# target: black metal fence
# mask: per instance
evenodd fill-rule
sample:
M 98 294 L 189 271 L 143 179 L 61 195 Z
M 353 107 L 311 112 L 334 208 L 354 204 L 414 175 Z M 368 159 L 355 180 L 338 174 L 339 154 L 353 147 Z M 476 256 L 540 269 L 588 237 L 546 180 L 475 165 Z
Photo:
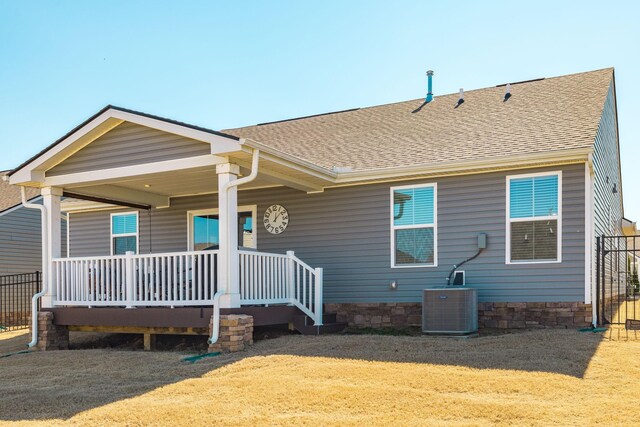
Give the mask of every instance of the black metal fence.
M 13 330 L 28 328 L 31 317 L 31 297 L 41 289 L 41 272 L 30 273 L 0 276 L 0 333 Z
M 640 283 L 638 275 L 640 266 L 640 236 L 602 236 L 597 238 L 597 259 L 596 263 L 597 269 L 597 312 L 600 325 L 611 324 L 619 324 L 629 326 L 633 320 L 640 320 Z

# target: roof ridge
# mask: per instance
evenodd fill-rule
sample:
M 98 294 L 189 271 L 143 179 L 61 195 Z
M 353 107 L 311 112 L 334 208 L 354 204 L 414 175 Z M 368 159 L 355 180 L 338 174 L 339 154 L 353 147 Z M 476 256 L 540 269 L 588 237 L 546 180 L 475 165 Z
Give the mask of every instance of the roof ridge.
M 254 124 L 231 128 L 222 129 L 221 132 L 225 132 L 230 131 L 258 126 L 264 126 L 287 122 L 335 114 L 351 112 L 359 110 L 364 110 L 376 108 L 380 108 L 405 103 L 410 103 L 419 101 L 424 102 L 424 97 L 407 100 L 399 101 L 361 107 L 357 107 L 338 110 L 321 113 L 283 119 Z M 607 67 L 599 69 L 579 72 L 548 77 L 542 77 L 513 82 L 503 83 L 493 86 L 489 86 L 466 90 L 463 92 L 468 93 L 498 88 L 506 86 L 506 84 L 517 85 L 521 84 L 534 83 L 547 80 L 554 80 L 560 78 L 565 78 L 580 75 L 600 72 L 608 70 L 614 71 L 614 67 Z M 458 96 L 460 92 L 452 92 L 439 95 L 434 95 L 434 101 L 439 98 L 453 96 Z

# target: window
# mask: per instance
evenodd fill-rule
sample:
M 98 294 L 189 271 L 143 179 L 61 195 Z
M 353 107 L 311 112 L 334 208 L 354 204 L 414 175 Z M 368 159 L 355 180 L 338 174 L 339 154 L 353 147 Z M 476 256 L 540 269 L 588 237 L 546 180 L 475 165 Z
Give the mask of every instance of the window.
M 507 227 L 506 234 L 507 238 L 506 263 L 547 262 L 561 262 L 561 172 L 526 175 L 521 175 L 507 177 Z
M 138 212 L 125 213 L 111 214 L 111 251 L 112 255 L 124 255 L 128 251 L 133 251 L 134 253 L 138 253 Z
M 437 265 L 437 235 L 436 231 L 437 203 L 436 204 L 437 194 L 436 184 L 396 187 L 391 187 L 391 267 L 428 267 Z
M 188 242 L 189 250 L 211 250 L 219 248 L 219 220 L 218 209 L 208 209 L 188 212 Z M 240 206 L 238 210 L 238 246 L 242 247 L 257 248 L 256 238 L 255 221 L 257 211 L 256 206 Z

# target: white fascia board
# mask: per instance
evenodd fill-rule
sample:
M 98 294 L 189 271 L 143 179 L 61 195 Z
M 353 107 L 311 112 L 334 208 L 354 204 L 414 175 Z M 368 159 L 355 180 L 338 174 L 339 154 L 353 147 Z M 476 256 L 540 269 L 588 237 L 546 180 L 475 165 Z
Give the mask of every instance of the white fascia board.
M 492 171 L 550 166 L 577 163 L 584 163 L 591 155 L 594 147 L 528 154 L 489 159 L 447 162 L 403 167 L 394 167 L 348 172 L 336 172 L 280 151 L 253 140 L 247 139 L 244 145 L 245 151 L 249 152 L 249 147 L 260 149 L 262 158 L 285 166 L 323 180 L 328 183 L 325 187 L 337 187 L 343 185 L 352 185 L 367 184 L 372 181 L 406 179 L 416 176 L 424 177 L 444 175 L 460 175 L 491 172 Z
M 114 109 L 110 110 L 112 117 L 143 126 L 170 133 L 211 144 L 212 148 L 211 154 L 216 154 L 241 151 L 243 141 L 199 130 L 173 123 L 132 113 Z
M 283 185 L 295 189 L 306 192 L 320 192 L 324 189 L 321 184 L 294 177 L 278 172 L 272 171 L 263 167 L 259 169 L 259 173 L 267 177 L 272 181 L 279 186 Z M 246 161 L 240 161 L 234 160 L 235 163 L 242 167 L 249 169 L 251 168 L 251 163 Z
M 169 207 L 170 201 L 168 196 L 158 194 L 146 191 L 131 189 L 114 185 L 102 185 L 93 187 L 82 187 L 75 189 L 71 189 L 71 191 L 83 195 L 107 199 L 120 202 L 141 204 L 145 205 L 149 205 L 155 208 L 160 208 Z
M 320 179 L 327 181 L 333 181 L 336 177 L 336 173 L 330 170 L 292 155 L 288 154 L 269 146 L 263 144 L 257 141 L 249 139 L 244 139 L 244 146 L 248 148 L 242 151 L 244 151 L 251 154 L 253 148 L 260 150 L 260 158 L 280 164 L 305 173 Z
M 140 177 L 151 174 L 163 172 L 170 172 L 195 168 L 213 166 L 229 162 L 227 158 L 211 155 L 204 155 L 186 158 L 163 161 L 105 169 L 74 173 L 62 175 L 51 176 L 44 179 L 43 186 L 53 186 L 74 188 L 74 186 L 91 185 L 95 185 L 103 183 L 114 183 L 120 180 L 130 178 Z
M 65 139 L 11 175 L 9 180 L 11 184 L 14 184 L 42 182 L 44 178 L 44 170 L 51 168 L 63 160 L 114 128 L 124 121 L 113 117 L 108 110 L 92 120 Z
M 242 150 L 243 140 L 238 140 L 176 124 L 116 109 L 110 108 L 86 124 L 37 158 L 14 173 L 10 178 L 10 184 L 41 183 L 44 178 L 44 172 L 58 164 L 68 157 L 125 121 L 204 142 L 209 143 L 211 147 L 211 154 L 238 152 Z
M 505 157 L 501 158 L 441 163 L 403 167 L 398 167 L 338 173 L 334 183 L 339 184 L 392 178 L 409 177 L 416 175 L 424 176 L 447 175 L 455 175 L 468 173 L 489 172 L 493 170 L 501 170 L 573 163 L 584 163 L 593 149 L 584 149 L 566 150 Z

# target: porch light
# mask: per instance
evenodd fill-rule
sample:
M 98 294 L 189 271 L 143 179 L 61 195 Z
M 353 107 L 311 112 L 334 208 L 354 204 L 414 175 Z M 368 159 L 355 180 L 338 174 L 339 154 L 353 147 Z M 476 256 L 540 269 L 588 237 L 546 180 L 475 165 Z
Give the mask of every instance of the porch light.
M 146 188 L 150 188 L 152 186 L 149 184 L 144 184 L 145 189 Z

